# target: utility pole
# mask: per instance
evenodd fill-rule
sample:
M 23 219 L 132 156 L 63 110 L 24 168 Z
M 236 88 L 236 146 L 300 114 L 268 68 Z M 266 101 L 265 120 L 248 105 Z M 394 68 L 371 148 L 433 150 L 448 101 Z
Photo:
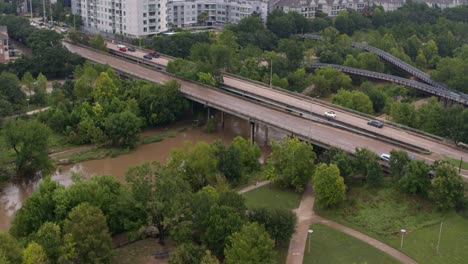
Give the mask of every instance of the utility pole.
M 273 60 L 273 56 L 270 60 L 270 88 L 272 88 L 272 70 Z
M 32 0 L 30 0 L 30 9 L 31 19 L 31 23 L 33 20 L 33 11 Z
M 45 4 L 45 0 L 42 0 L 43 6 L 43 21 L 45 24 L 46 20 L 46 13 Z
M 52 10 L 51 1 L 49 1 L 50 15 L 50 22 L 51 24 L 49 25 L 53 25 L 53 21 Z

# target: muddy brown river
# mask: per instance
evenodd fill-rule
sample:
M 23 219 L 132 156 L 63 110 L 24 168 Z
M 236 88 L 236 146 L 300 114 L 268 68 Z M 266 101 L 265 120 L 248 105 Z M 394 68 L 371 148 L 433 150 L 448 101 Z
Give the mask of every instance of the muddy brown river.
M 129 167 L 139 165 L 148 161 L 158 161 L 164 164 L 169 157 L 172 150 L 183 147 L 184 143 L 188 141 L 194 143 L 201 141 L 211 143 L 219 139 L 226 144 L 229 144 L 235 136 L 240 135 L 249 138 L 249 122 L 230 116 L 225 116 L 225 123 L 224 130 L 219 123 L 216 133 L 208 133 L 204 132 L 203 128 L 193 128 L 187 123 L 178 124 L 165 128 L 156 129 L 144 132 L 143 135 L 159 133 L 169 129 L 174 131 L 174 137 L 166 137 L 163 141 L 139 146 L 129 153 L 113 158 L 86 161 L 70 166 L 58 167 L 56 171 L 51 178 L 67 186 L 72 183 L 71 176 L 74 173 L 78 173 L 86 177 L 96 174 L 108 174 L 112 175 L 122 182 L 124 182 L 124 176 Z M 0 231 L 5 231 L 9 229 L 13 215 L 21 206 L 25 199 L 27 199 L 39 185 L 39 179 L 26 183 L 17 183 L 9 182 L 0 187 Z M 262 148 L 262 153 L 261 162 L 263 162 L 269 150 L 265 145 L 265 129 L 259 126 L 256 130 L 256 141 Z M 280 131 L 276 131 L 269 129 L 268 134 L 269 138 L 277 139 L 286 135 Z M 190 127 L 182 132 L 176 132 L 183 127 Z

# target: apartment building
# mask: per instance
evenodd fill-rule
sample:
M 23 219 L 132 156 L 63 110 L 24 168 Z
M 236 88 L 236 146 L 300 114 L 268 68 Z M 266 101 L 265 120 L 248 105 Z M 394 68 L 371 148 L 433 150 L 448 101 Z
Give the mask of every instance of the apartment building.
M 95 33 L 119 34 L 131 37 L 137 37 L 159 33 L 167 30 L 166 11 L 167 0 L 72 0 L 72 12 L 82 17 L 83 29 Z
M 208 25 L 216 24 L 235 23 L 241 19 L 256 13 L 265 21 L 268 13 L 268 0 L 72 0 L 72 13 L 82 16 L 83 26 L 84 30 L 95 33 L 119 34 L 131 37 L 138 37 L 160 33 L 175 27 L 188 27 L 198 23 L 202 23 Z
M 10 58 L 9 57 L 9 44 L 8 42 L 9 38 L 7 28 L 6 26 L 0 26 L 0 63 L 8 63 Z
M 258 14 L 265 22 L 268 12 L 268 0 L 185 0 L 173 0 L 168 2 L 167 15 L 168 13 L 167 20 L 172 26 L 181 27 L 191 26 L 200 22 L 208 25 L 215 24 L 236 23 L 243 18 L 250 16 L 255 13 Z

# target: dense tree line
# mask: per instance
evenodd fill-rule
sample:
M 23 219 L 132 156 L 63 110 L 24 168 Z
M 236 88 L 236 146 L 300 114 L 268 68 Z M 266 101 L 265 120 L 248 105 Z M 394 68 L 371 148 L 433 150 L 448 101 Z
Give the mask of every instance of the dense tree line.
M 232 263 L 240 263 L 247 259 L 257 259 L 262 263 L 274 263 L 274 246 L 287 243 L 295 229 L 295 215 L 287 210 L 256 208 L 248 211 L 242 196 L 228 189 L 227 184 L 237 185 L 240 180 L 229 178 L 227 171 L 241 170 L 240 178 L 246 180 L 249 174 L 259 169 L 258 159 L 259 153 L 258 146 L 252 145 L 246 140 L 239 137 L 229 147 L 218 143 L 211 144 L 201 143 L 190 147 L 185 151 L 174 151 L 167 166 L 156 163 L 147 163 L 129 169 L 126 175 L 128 185 L 124 185 L 111 176 L 94 176 L 89 180 L 75 178 L 74 183 L 66 188 L 48 177 L 41 182 L 39 187 L 16 214 L 10 231 L 11 237 L 6 234 L 0 234 L 0 255 L 12 263 L 21 263 L 27 261 L 34 263 L 70 263 L 74 261 L 90 263 L 109 263 L 112 255 L 111 235 L 127 231 L 136 239 L 145 234 L 140 229 L 150 225 L 156 227 L 160 242 L 164 243 L 168 236 L 178 243 L 177 250 L 170 255 L 169 263 L 212 263 L 218 263 L 217 257 L 225 257 L 225 261 Z M 229 163 L 232 159 L 238 167 L 228 169 L 221 162 Z M 222 154 L 233 150 L 236 155 L 230 156 Z M 21 249 L 15 239 L 26 248 Z
M 27 71 L 35 75 L 42 73 L 48 77 L 64 77 L 69 75 L 73 70 L 75 66 L 83 62 L 79 56 L 71 53 L 63 47 L 61 42 L 62 36 L 54 31 L 48 30 L 39 30 L 30 25 L 29 20 L 25 18 L 11 15 L 5 15 L 0 17 L 0 24 L 8 27 L 9 36 L 32 49 L 32 57 L 23 56 L 8 64 L 8 70 L 14 73 L 18 76 L 23 76 Z

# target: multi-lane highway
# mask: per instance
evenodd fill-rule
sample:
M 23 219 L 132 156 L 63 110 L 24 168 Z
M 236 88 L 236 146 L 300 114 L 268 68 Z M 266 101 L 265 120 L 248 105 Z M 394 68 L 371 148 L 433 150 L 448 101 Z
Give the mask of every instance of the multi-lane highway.
M 387 152 L 395 147 L 387 143 L 381 142 L 375 139 L 365 137 L 332 127 L 321 124 L 258 104 L 217 90 L 208 88 L 191 82 L 179 79 L 182 93 L 197 100 L 224 107 L 227 111 L 237 113 L 244 117 L 286 130 L 306 138 L 311 138 L 323 143 L 341 148 L 352 153 L 355 147 L 366 147 L 379 154 Z M 348 112 L 339 108 L 332 108 L 337 114 L 337 120 L 347 123 L 385 135 L 410 144 L 414 144 L 430 150 L 433 154 L 428 156 L 412 153 L 417 157 L 431 162 L 436 159 L 447 157 L 468 159 L 467 153 L 456 148 L 426 137 L 393 127 L 387 126 L 381 129 L 370 127 L 367 124 L 368 119 Z M 270 88 L 264 85 L 225 75 L 224 80 L 226 85 L 246 92 L 253 93 L 261 97 L 273 99 L 288 105 L 292 105 L 305 111 L 321 115 L 325 111 L 332 109 L 329 105 L 318 103 L 317 101 Z M 165 73 L 122 59 L 68 43 L 64 43 L 70 51 L 77 53 L 90 60 L 109 65 L 119 71 L 126 72 L 136 77 L 157 82 L 161 82 L 176 78 Z M 147 52 L 141 51 L 127 52 L 127 55 L 141 57 Z M 159 62 L 165 66 L 170 59 L 161 57 Z M 116 45 L 109 44 L 108 48 L 117 49 Z M 468 178 L 468 173 L 464 173 Z

